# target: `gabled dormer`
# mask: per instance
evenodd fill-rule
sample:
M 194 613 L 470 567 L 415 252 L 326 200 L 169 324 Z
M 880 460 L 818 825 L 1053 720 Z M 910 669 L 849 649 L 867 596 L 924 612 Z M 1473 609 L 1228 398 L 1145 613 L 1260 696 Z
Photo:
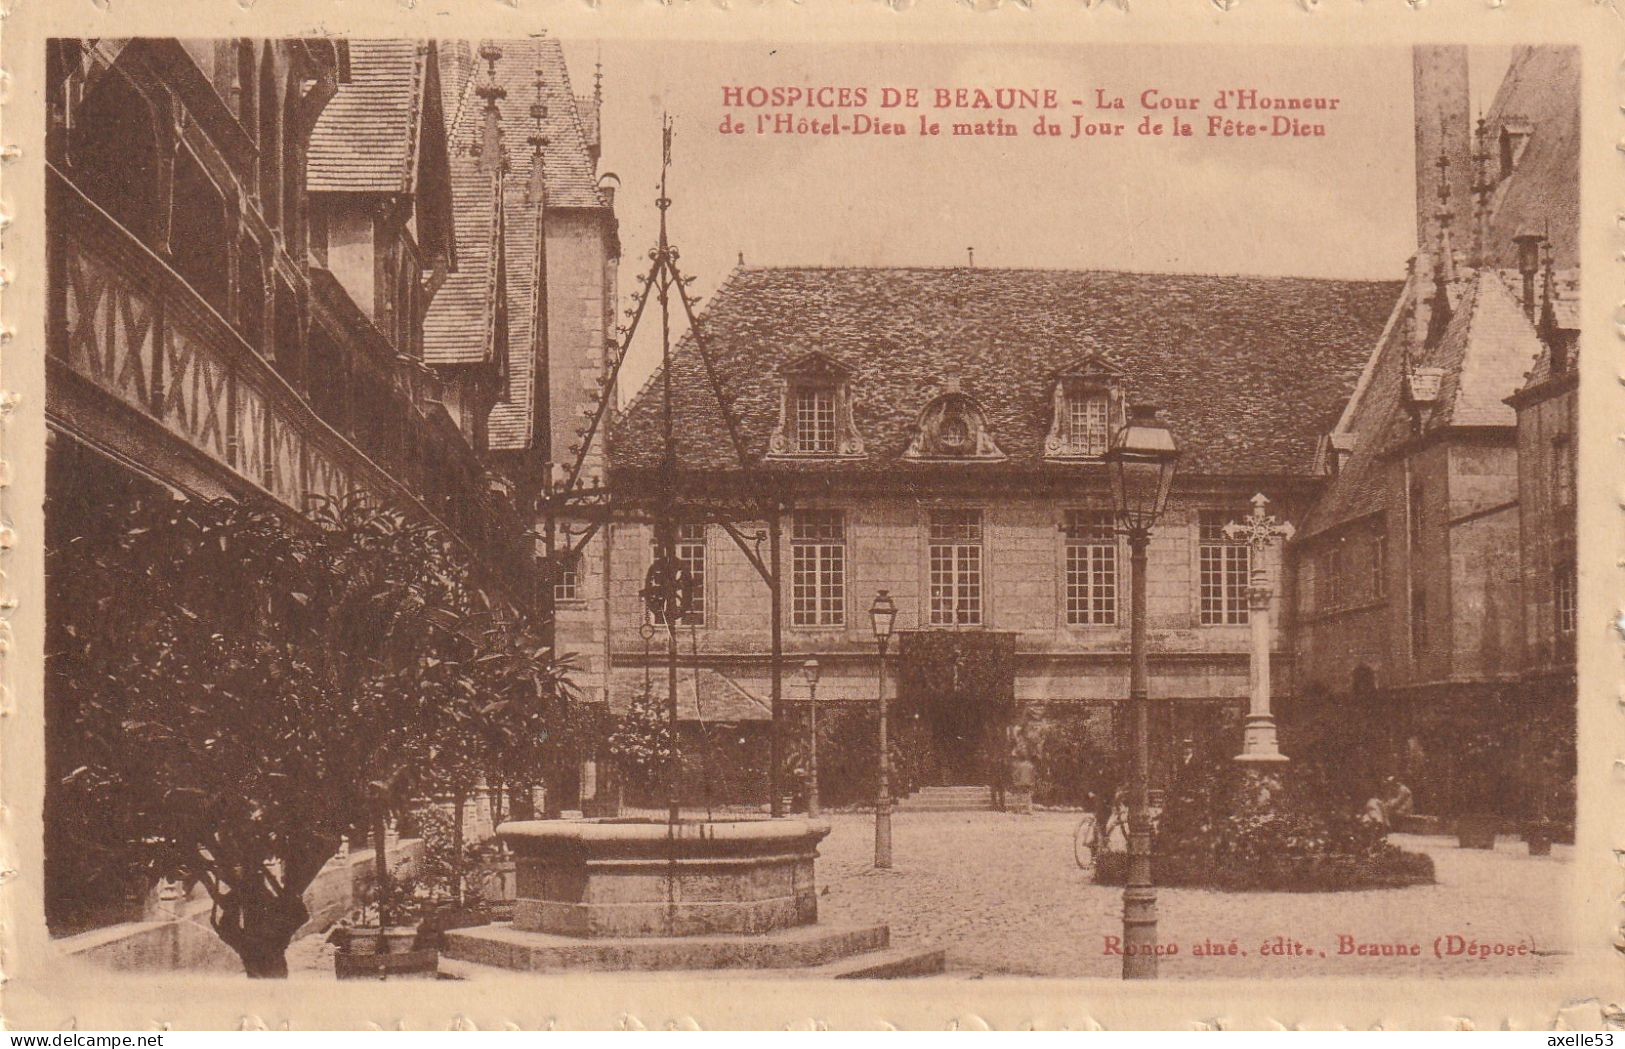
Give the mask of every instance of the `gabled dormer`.
M 903 456 L 904 460 L 967 460 L 998 461 L 1006 458 L 987 431 L 984 414 L 975 400 L 961 389 L 958 375 L 949 374 L 945 379 L 942 391 L 928 402 L 918 417 L 915 435 Z
M 826 354 L 814 350 L 780 368 L 781 406 L 779 424 L 770 439 L 769 458 L 855 459 L 865 456 L 864 441 L 854 425 L 850 370 Z
M 1108 449 L 1112 436 L 1125 422 L 1121 369 L 1097 353 L 1090 353 L 1052 375 L 1052 418 L 1045 444 L 1045 458 L 1053 460 L 1089 460 L 1101 458 Z

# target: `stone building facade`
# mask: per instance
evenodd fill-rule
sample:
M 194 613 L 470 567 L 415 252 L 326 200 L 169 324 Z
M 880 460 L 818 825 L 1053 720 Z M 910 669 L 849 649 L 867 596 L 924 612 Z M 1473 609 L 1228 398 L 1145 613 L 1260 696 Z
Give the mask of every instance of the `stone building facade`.
M 878 589 L 887 589 L 900 608 L 890 683 L 923 781 L 987 783 L 1002 776 L 1012 730 L 1077 719 L 1109 751 L 1112 707 L 1127 688 L 1127 549 L 1112 528 L 1107 472 L 1101 457 L 1130 405 L 1156 403 L 1184 449 L 1179 480 L 1150 546 L 1151 690 L 1158 707 L 1158 764 L 1244 706 L 1248 683 L 1248 551 L 1221 534 L 1261 491 L 1281 517 L 1302 519 L 1316 493 L 1314 419 L 1331 419 L 1348 396 L 1400 288 L 1392 283 L 1021 270 L 741 269 L 730 275 L 701 323 L 760 469 L 753 481 L 781 495 L 786 705 L 804 707 L 809 690 L 794 669 L 811 657 L 820 663 L 819 703 L 872 709 L 879 671 L 867 610 Z M 701 605 L 679 629 L 682 705 L 701 721 L 758 722 L 769 715 L 769 591 L 718 520 L 687 522 L 678 552 L 699 582 Z M 665 655 L 665 628 L 649 634 L 639 592 L 653 555 L 651 527 L 618 526 L 610 574 L 615 706 L 624 709 Z M 674 355 L 678 457 L 685 485 L 737 499 L 723 424 L 691 341 Z M 658 484 L 660 383 L 656 379 L 629 405 L 612 434 L 612 480 L 631 488 Z M 976 677 L 990 646 L 1007 649 L 1003 682 Z M 1277 547 L 1265 568 L 1278 593 L 1293 592 Z M 1274 632 L 1281 687 L 1290 687 L 1288 636 Z M 739 525 L 747 539 L 771 524 Z
M 1578 56 L 1567 47 L 1520 48 L 1487 112 L 1475 123 L 1462 92 L 1470 58 L 1464 47 L 1432 47 L 1415 52 L 1419 188 L 1416 253 L 1403 294 L 1342 416 L 1322 441 L 1322 467 L 1329 481 L 1294 544 L 1299 589 L 1294 630 L 1300 689 L 1294 712 L 1301 736 L 1342 738 L 1349 747 L 1384 755 L 1384 768 L 1412 782 L 1422 811 L 1445 812 L 1492 802 L 1466 800 L 1460 787 L 1468 764 L 1483 764 L 1491 744 L 1466 741 L 1473 725 L 1499 718 L 1561 727 L 1573 744 L 1575 385 L 1578 297 Z M 1567 788 L 1566 773 L 1529 771 L 1520 755 L 1487 791 L 1501 812 L 1530 812 L 1538 780 Z

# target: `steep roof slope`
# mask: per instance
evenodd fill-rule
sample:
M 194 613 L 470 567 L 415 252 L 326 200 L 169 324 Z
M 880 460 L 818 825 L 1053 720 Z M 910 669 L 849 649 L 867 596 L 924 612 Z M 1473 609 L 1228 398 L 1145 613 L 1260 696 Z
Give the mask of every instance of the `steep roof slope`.
M 1515 236 L 1522 232 L 1546 233 L 1549 229 L 1556 267 L 1561 271 L 1578 267 L 1580 88 L 1578 48 L 1563 46 L 1518 47 L 1486 117 L 1486 127 L 1492 136 L 1499 136 L 1501 127 L 1525 121 L 1529 131 L 1528 143 L 1509 176 L 1500 183 L 1491 202 L 1486 249 L 1490 266 L 1516 267 Z M 1499 163 L 1499 143 L 1491 142 L 1492 169 Z
M 1514 425 L 1515 413 L 1503 400 L 1545 370 L 1542 346 L 1517 300 L 1521 283 L 1514 237 L 1521 233 L 1549 234 L 1557 273 L 1554 309 L 1560 328 L 1578 325 L 1579 54 L 1573 47 L 1538 46 L 1517 48 L 1484 123 L 1490 135 L 1491 171 L 1499 170 L 1500 132 L 1507 127 L 1528 132 L 1527 144 L 1510 173 L 1495 186 L 1486 218 L 1483 271 L 1466 273 L 1449 289 L 1455 313 L 1437 347 L 1418 348 L 1410 318 L 1414 302 L 1435 294 L 1431 285 L 1407 289 L 1405 309 L 1388 337 L 1373 348 L 1372 379 L 1346 414 L 1341 432 L 1354 437 L 1354 451 L 1310 515 L 1301 535 L 1323 531 L 1382 507 L 1380 456 L 1411 436 L 1410 414 L 1402 402 L 1405 363 L 1442 369 L 1440 398 L 1424 420 L 1424 427 Z
M 1317 441 L 1344 403 L 1401 289 L 1395 282 L 1002 269 L 742 268 L 720 289 L 702 322 L 753 457 L 762 457 L 779 416 L 781 366 L 818 350 L 851 372 L 855 424 L 868 445 L 866 459 L 844 464 L 784 464 L 784 468 L 879 472 L 896 469 L 921 412 L 951 371 L 981 405 L 991 437 L 1010 460 L 1005 466 L 965 463 L 969 470 L 1040 466 L 1050 421 L 1054 372 L 1094 351 L 1124 370 L 1127 399 L 1158 405 L 1184 448 L 1182 471 L 1213 474 L 1307 473 Z M 735 465 L 727 433 L 692 340 L 685 340 L 674 354 L 679 460 L 685 467 L 725 469 Z M 616 467 L 654 466 L 660 450 L 659 373 L 612 429 L 610 454 Z
M 307 186 L 312 191 L 400 193 L 413 190 L 425 77 L 426 45 L 418 40 L 349 40 L 351 79 L 342 84 L 319 116 L 309 144 Z
M 492 323 L 495 250 L 500 242 L 505 252 L 509 355 L 507 396 L 494 407 L 489 418 L 489 441 L 493 450 L 523 450 L 533 447 L 538 432 L 537 381 L 545 360 L 545 334 L 535 330 L 539 267 L 537 225 L 543 202 L 530 199 L 531 146 L 525 140 L 536 130 L 529 109 L 537 99 L 537 71 L 541 70 L 542 100 L 547 108 L 542 130 L 549 143 L 545 151 L 545 206 L 597 208 L 607 206 L 597 188 L 595 166 L 584 139 L 562 51 L 556 39 L 491 40 L 503 52 L 495 64 L 494 83 L 507 92 L 497 103 L 505 158 L 500 238 L 494 224 L 498 210 L 492 173 L 482 170 L 477 152 L 485 117 L 485 104 L 475 91 L 491 79 L 486 64 L 468 44 L 443 44 L 449 58 L 441 63 L 449 87 L 454 77 L 462 85 L 455 102 L 448 100 L 447 111 L 453 115 L 450 145 L 460 267 L 439 290 L 426 318 L 425 344 L 435 363 L 464 363 L 485 359 L 484 334 Z

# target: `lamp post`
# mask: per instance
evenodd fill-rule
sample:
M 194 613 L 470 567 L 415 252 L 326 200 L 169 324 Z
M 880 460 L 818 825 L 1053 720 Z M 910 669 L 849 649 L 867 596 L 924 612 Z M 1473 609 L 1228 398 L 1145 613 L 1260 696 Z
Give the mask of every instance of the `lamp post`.
M 817 692 L 820 670 L 820 666 L 816 658 L 810 658 L 802 664 L 802 674 L 809 688 L 810 722 L 807 811 L 809 817 L 817 817 L 821 815 L 818 782 L 818 747 Z
M 1154 979 L 1157 974 L 1157 929 L 1156 892 L 1152 878 L 1149 805 L 1150 723 L 1146 634 L 1147 550 L 1151 532 L 1167 501 L 1180 452 L 1171 431 L 1157 419 L 1154 406 L 1134 406 L 1125 425 L 1115 436 L 1105 458 L 1110 467 L 1115 510 L 1120 529 L 1129 538 L 1131 571 L 1130 700 L 1134 718 L 1134 741 L 1129 826 L 1129 871 L 1123 895 L 1123 979 Z
M 869 611 L 873 632 L 879 649 L 877 699 L 878 727 L 878 783 L 875 824 L 875 868 L 889 869 L 892 864 L 891 810 L 892 804 L 889 783 L 889 752 L 886 697 L 885 692 L 885 659 L 897 612 L 895 605 L 886 589 L 878 591 Z

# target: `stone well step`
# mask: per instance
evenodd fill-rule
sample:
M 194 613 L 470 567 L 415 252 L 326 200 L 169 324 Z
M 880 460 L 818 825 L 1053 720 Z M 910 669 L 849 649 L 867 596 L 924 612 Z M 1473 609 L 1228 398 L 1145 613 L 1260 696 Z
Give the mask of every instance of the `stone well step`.
M 608 937 L 578 938 L 515 929 L 507 922 L 446 933 L 443 957 L 513 970 L 544 972 L 575 971 L 654 971 L 731 969 L 803 969 L 829 965 L 861 954 L 882 951 L 889 946 L 889 929 L 883 925 L 854 926 L 825 924 L 795 927 L 757 935 L 724 935 L 659 938 Z
M 805 975 L 839 979 L 894 979 L 938 975 L 945 972 L 945 948 L 910 948 L 902 947 L 864 953 L 804 971 Z
M 945 974 L 945 950 L 941 948 L 894 947 L 860 953 L 822 965 L 792 969 L 742 970 L 738 969 L 686 970 L 697 978 L 704 978 L 708 975 L 733 981 L 755 978 L 768 979 L 799 978 L 848 979 L 898 979 L 928 977 Z M 442 954 L 438 972 L 440 979 L 475 980 L 490 977 L 515 976 L 515 970 L 449 957 Z

